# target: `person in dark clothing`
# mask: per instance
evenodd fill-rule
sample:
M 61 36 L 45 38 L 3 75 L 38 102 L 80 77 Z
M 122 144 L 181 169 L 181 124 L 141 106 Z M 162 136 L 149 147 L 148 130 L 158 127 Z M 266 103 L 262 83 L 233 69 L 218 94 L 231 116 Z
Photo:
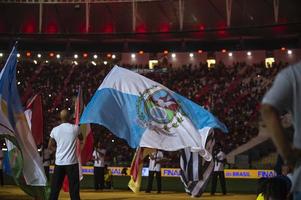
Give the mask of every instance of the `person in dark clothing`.
M 155 173 L 156 175 L 157 184 L 158 190 L 157 188 L 157 193 L 161 193 L 161 161 L 163 158 L 163 152 L 159 150 L 154 151 L 156 152 L 151 153 L 151 154 L 149 157 L 149 172 L 148 183 L 147 188 L 145 192 L 148 193 L 150 193 L 152 189 L 152 186 Z
M 102 189 L 104 188 L 104 173 L 105 167 L 104 160 L 106 152 L 106 150 L 102 148 L 102 146 L 101 142 L 98 141 L 97 145 L 94 151 L 93 151 L 94 167 L 94 186 L 95 190 Z
M 214 165 L 214 170 L 212 174 L 212 180 L 211 195 L 214 195 L 216 191 L 217 179 L 218 178 L 219 178 L 221 185 L 222 192 L 225 196 L 226 194 L 226 185 L 224 173 L 224 165 L 226 162 L 226 156 L 224 152 L 222 150 L 222 146 L 219 144 L 217 144 L 216 148 L 215 148 L 213 153 Z

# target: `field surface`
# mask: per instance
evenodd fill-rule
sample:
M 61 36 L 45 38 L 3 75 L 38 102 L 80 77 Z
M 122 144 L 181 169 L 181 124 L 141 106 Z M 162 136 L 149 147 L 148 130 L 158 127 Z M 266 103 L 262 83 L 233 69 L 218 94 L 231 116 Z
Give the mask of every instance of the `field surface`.
M 148 194 L 142 192 L 138 194 L 135 194 L 130 191 L 124 190 L 119 190 L 115 189 L 111 190 L 96 191 L 89 189 L 81 189 L 81 199 L 84 200 L 142 200 L 140 199 L 147 200 L 154 200 L 158 199 L 167 200 L 186 200 L 191 198 L 187 194 L 179 192 L 171 192 L 165 191 L 159 195 L 155 192 Z M 32 198 L 25 194 L 22 190 L 15 186 L 5 186 L 0 188 L 0 200 L 31 200 Z M 224 196 L 219 194 L 212 196 L 206 192 L 202 197 L 198 198 L 204 200 L 242 200 L 240 199 L 249 200 L 253 200 L 256 198 L 255 195 L 249 194 L 228 194 Z M 68 193 L 61 191 L 59 200 L 66 200 L 70 199 Z

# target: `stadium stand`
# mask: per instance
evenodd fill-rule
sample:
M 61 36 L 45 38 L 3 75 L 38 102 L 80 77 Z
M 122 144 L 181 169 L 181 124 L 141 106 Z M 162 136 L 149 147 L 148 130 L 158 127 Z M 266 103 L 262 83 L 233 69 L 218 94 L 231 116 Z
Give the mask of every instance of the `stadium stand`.
M 161 83 L 169 88 L 190 99 L 209 110 L 228 126 L 230 133 L 222 136 L 226 147 L 225 151 L 228 153 L 246 143 L 258 135 L 258 104 L 262 96 L 270 85 L 277 72 L 287 66 L 287 63 L 279 62 L 274 64 L 272 68 L 266 68 L 264 63 L 258 63 L 251 65 L 244 63 L 234 63 L 230 66 L 226 66 L 224 63 L 220 62 L 213 68 L 208 68 L 206 63 L 200 63 L 197 65 L 188 64 L 178 68 L 157 68 L 154 71 L 146 70 L 148 66 L 144 65 L 139 65 L 121 64 L 121 66 L 137 71 L 147 77 Z M 33 95 L 40 92 L 42 94 L 45 123 L 45 138 L 47 139 L 51 130 L 57 123 L 59 110 L 66 108 L 73 110 L 74 99 L 77 94 L 77 91 L 80 85 L 84 92 L 84 102 L 87 103 L 101 82 L 112 66 L 108 65 L 95 66 L 90 63 L 81 63 L 77 65 L 73 63 L 63 62 L 52 62 L 36 64 L 31 60 L 19 60 L 17 71 L 18 86 L 22 97 L 23 105 Z M 129 166 L 134 150 L 129 147 L 124 141 L 115 137 L 107 129 L 94 126 L 92 128 L 97 138 L 101 138 L 107 146 L 110 153 L 108 157 L 109 162 L 117 166 Z M 166 162 L 165 166 L 178 166 L 178 163 Z M 178 153 L 169 153 L 169 157 L 176 157 Z

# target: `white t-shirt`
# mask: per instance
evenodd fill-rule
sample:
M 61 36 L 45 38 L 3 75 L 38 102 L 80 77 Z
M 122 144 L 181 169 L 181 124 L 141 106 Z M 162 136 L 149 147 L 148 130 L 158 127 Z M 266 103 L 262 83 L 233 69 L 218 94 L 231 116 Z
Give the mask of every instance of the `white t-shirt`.
M 104 165 L 104 156 L 106 152 L 106 150 L 104 149 L 95 149 L 93 152 L 94 164 L 95 167 L 104 167 L 105 163 Z M 101 155 L 102 154 L 104 155 Z
M 225 153 L 221 151 L 219 151 L 219 152 L 216 157 L 218 157 L 216 158 L 220 161 L 216 161 L 215 159 L 214 164 L 214 171 L 224 171 L 224 163 L 223 161 L 226 157 Z
M 58 165 L 70 165 L 78 163 L 78 160 L 76 156 L 76 140 L 79 133 L 79 126 L 68 123 L 62 123 L 62 124 L 52 129 L 50 136 L 52 138 L 55 140 L 57 145 L 56 152 L 55 164 Z
M 153 152 L 149 158 L 150 159 L 149 164 L 149 171 L 153 171 L 160 172 L 161 168 L 161 166 L 160 162 L 163 158 L 163 154 L 162 151 L 155 151 L 157 152 Z M 152 157 L 155 159 L 150 158 Z

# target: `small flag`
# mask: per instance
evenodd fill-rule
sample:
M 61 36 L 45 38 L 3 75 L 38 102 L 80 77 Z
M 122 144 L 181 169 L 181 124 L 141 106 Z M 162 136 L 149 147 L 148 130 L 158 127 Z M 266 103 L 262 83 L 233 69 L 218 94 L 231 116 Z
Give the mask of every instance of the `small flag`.
M 84 124 L 86 125 L 81 125 L 81 129 L 83 129 L 82 133 L 83 132 L 86 133 L 84 137 L 83 146 L 82 150 L 81 151 L 81 160 L 83 165 L 85 165 L 88 161 L 92 160 L 93 147 L 94 143 L 94 138 L 92 130 L 90 124 Z
M 29 101 L 26 107 L 26 109 L 24 113 L 26 117 L 27 121 L 32 133 L 34 139 L 36 144 L 39 146 L 39 145 L 43 144 L 43 136 L 44 130 L 43 123 L 44 125 L 43 114 L 42 103 L 42 99 L 40 94 L 37 94 Z
M 128 186 L 133 192 L 137 193 L 140 191 L 141 181 L 142 177 L 141 172 L 143 165 L 143 159 L 155 150 L 154 149 L 146 148 L 137 148 L 136 152 L 132 161 L 130 172 L 130 173 L 131 178 L 128 184 Z

